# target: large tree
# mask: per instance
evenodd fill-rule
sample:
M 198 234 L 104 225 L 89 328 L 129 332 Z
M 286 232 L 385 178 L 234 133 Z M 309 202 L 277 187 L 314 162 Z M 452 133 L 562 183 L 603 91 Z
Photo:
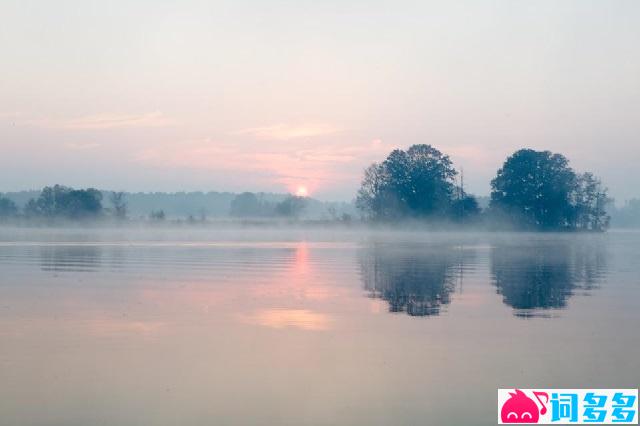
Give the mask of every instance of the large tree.
M 407 151 L 397 149 L 392 151 L 382 163 L 375 163 L 365 170 L 364 177 L 356 201 L 357 207 L 370 217 L 376 219 L 391 219 L 401 217 L 443 217 L 449 214 L 456 198 L 456 192 L 459 196 L 463 191 L 456 191 L 455 180 L 456 172 L 449 157 L 430 145 L 412 145 Z
M 521 149 L 509 157 L 498 171 L 496 176 L 492 181 L 491 206 L 494 211 L 506 215 L 513 223 L 530 228 L 551 230 L 580 228 L 599 230 L 605 228 L 608 222 L 604 208 L 606 200 L 606 190 L 602 189 L 600 182 L 591 174 L 578 175 L 572 170 L 566 157 L 547 151 L 537 151 L 530 149 Z

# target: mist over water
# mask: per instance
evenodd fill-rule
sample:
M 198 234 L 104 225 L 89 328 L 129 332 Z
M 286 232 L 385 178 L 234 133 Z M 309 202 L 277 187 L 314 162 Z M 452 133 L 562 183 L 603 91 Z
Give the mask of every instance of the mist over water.
M 236 424 L 441 424 L 496 424 L 495 393 L 499 387 L 630 388 L 640 383 L 637 336 L 640 314 L 635 305 L 640 296 L 640 233 L 577 234 L 401 232 L 337 229 L 58 229 L 2 228 L 0 236 L 0 418 L 8 424 L 34 425 L 139 424 Z

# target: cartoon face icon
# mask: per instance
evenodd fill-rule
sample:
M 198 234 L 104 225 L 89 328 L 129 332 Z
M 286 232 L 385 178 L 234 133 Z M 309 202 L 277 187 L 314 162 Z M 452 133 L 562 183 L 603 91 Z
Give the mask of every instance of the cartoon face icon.
M 546 396 L 548 400 L 548 397 L 546 393 L 538 392 L 534 392 L 537 399 L 541 402 L 542 408 L 540 412 L 537 405 L 531 398 L 526 396 L 523 392 L 516 388 L 515 393 L 509 392 L 510 397 L 503 405 L 501 411 L 501 419 L 503 423 L 514 423 L 518 424 L 533 423 L 537 423 L 539 419 L 539 414 L 546 414 L 546 408 L 539 398 L 539 394 Z

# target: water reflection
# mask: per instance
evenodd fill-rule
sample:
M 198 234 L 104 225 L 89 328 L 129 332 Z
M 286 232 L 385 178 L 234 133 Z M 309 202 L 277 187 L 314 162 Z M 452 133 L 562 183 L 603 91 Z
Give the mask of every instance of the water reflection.
M 83 245 L 45 245 L 40 247 L 40 254 L 41 266 L 43 271 L 66 272 L 86 272 L 95 271 L 100 268 L 102 261 L 102 248 L 99 246 Z
M 435 246 L 409 245 L 400 247 L 386 244 L 373 244 L 362 252 L 360 256 L 361 275 L 366 289 L 372 298 L 380 298 L 388 302 L 390 312 L 404 312 L 412 316 L 420 316 L 439 315 L 443 306 L 450 304 L 450 296 L 458 283 L 462 283 L 465 267 L 476 253 L 460 246 L 440 245 Z
M 276 329 L 291 328 L 314 331 L 327 330 L 330 328 L 331 319 L 329 315 L 311 311 L 307 309 L 297 309 L 276 308 L 272 309 L 261 310 L 255 314 L 243 318 L 248 323 Z
M 485 234 L 470 236 L 405 233 L 401 235 L 359 235 L 347 244 L 309 241 L 190 244 L 164 242 L 80 243 L 61 242 L 0 244 L 0 425 L 72 424 L 169 424 L 178 417 L 182 424 L 201 424 L 205 418 L 216 424 L 283 424 L 330 424 L 375 425 L 427 423 L 441 425 L 491 424 L 495 422 L 493 390 L 505 383 L 575 387 L 635 387 L 639 380 L 637 337 L 640 260 L 640 233 L 611 233 L 603 237 L 580 235 Z M 512 315 L 556 314 L 542 305 L 569 304 L 560 321 L 523 321 Z M 468 401 L 468 410 L 456 409 L 459 400 Z M 408 315 L 440 315 L 419 320 Z M 42 267 L 69 272 L 42 272 Z M 363 240 L 378 243 L 362 248 Z M 81 265 L 83 272 L 69 271 Z
M 598 286 L 606 270 L 606 251 L 598 239 L 556 239 L 550 240 L 534 241 L 526 244 L 509 242 L 496 243 L 491 250 L 491 269 L 493 282 L 506 305 L 516 309 L 515 316 L 540 316 L 535 310 L 542 309 L 561 309 L 566 307 L 568 298 L 575 294 L 577 290 L 583 290 L 587 293 Z

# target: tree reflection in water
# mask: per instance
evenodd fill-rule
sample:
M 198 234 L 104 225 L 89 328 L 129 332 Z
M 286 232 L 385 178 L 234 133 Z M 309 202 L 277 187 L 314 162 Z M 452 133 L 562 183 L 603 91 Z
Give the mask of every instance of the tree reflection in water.
M 409 245 L 400 247 L 387 244 L 374 244 L 362 251 L 360 258 L 361 273 L 365 288 L 373 298 L 380 298 L 389 302 L 389 312 L 404 312 L 412 316 L 421 316 L 438 315 L 442 307 L 450 303 L 450 295 L 456 288 L 457 282 L 462 280 L 465 262 L 473 253 L 458 246 L 441 245 L 437 246 Z
M 577 290 L 589 291 L 597 287 L 606 270 L 606 254 L 603 244 L 596 238 L 574 238 L 568 237 L 534 241 L 525 244 L 519 243 L 501 242 L 494 245 L 491 251 L 491 269 L 493 282 L 506 305 L 516 309 L 515 315 L 524 317 L 535 316 L 536 309 L 562 309 L 566 307 L 567 301 Z

